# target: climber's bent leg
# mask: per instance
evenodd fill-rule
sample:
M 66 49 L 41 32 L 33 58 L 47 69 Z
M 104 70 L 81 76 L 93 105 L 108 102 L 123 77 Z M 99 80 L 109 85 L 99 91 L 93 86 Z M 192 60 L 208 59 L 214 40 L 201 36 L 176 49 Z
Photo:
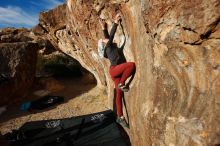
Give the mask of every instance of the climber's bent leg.
M 135 68 L 135 63 L 133 62 L 125 62 L 127 63 L 123 63 L 115 66 L 111 66 L 110 71 L 110 75 L 114 78 L 121 76 L 121 81 L 120 79 L 119 83 L 124 84 L 125 84 L 126 79 L 134 73 L 136 66 Z
M 125 84 L 125 82 L 127 79 L 128 78 L 133 74 L 136 68 L 135 63 L 133 62 L 128 62 L 127 68 L 125 69 L 121 77 L 120 83 L 123 84 Z

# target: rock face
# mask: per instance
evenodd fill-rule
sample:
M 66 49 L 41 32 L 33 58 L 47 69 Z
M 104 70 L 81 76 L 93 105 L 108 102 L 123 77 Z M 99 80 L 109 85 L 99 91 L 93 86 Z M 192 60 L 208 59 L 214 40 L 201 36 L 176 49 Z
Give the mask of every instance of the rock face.
M 66 8 L 65 4 L 63 5 L 61 5 L 54 9 L 47 12 L 41 12 L 39 18 L 40 23 L 31 30 L 39 37 L 41 41 L 44 40 L 44 41 L 46 40 L 50 41 L 51 45 L 57 49 L 59 49 L 58 44 L 58 39 L 55 34 L 57 34 L 55 33 L 61 29 L 65 29 L 66 27 L 66 22 L 65 24 L 66 16 Z
M 30 31 L 29 31 L 25 29 L 19 29 L 5 28 L 7 29 L 2 29 L 0 32 L 0 73 L 1 77 L 0 84 L 0 106 L 5 105 L 9 105 L 25 96 L 30 88 L 35 75 L 35 69 L 37 57 L 37 51 L 38 45 L 30 41 L 34 40 L 30 36 Z
M 220 121 L 220 67 L 220 0 L 196 0 L 192 1 L 170 0 L 165 1 L 161 0 L 97 0 L 93 1 L 87 0 L 67 0 L 66 4 L 48 12 L 40 15 L 40 26 L 44 33 L 54 45 L 60 50 L 76 59 L 95 76 L 99 87 L 107 90 L 109 98 L 109 105 L 111 108 L 113 95 L 113 84 L 108 73 L 109 65 L 108 60 L 99 58 L 97 51 L 97 42 L 101 35 L 101 30 L 98 21 L 99 16 L 104 17 L 109 25 L 109 30 L 111 29 L 112 19 L 116 12 L 121 12 L 123 18 L 121 27 L 119 26 L 115 37 L 115 41 L 120 44 L 126 39 L 124 53 L 128 61 L 135 61 L 137 68 L 136 76 L 130 87 L 130 91 L 125 95 L 130 125 L 130 127 L 127 131 L 130 136 L 132 145 L 137 146 L 146 146 L 150 145 L 159 146 L 180 146 L 212 145 L 220 143 L 220 129 L 219 125 Z

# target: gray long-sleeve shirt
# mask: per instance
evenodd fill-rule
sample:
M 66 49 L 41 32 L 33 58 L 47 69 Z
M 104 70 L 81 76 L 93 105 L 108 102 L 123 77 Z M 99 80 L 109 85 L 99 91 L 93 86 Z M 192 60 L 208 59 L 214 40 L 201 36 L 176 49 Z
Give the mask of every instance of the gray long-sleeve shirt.
M 126 62 L 126 61 L 123 56 L 122 56 L 120 51 L 116 44 L 114 43 L 113 42 L 114 36 L 117 29 L 118 24 L 114 23 L 111 30 L 110 35 L 108 35 L 108 33 L 107 29 L 105 29 L 103 30 L 103 34 L 106 38 L 110 39 L 109 40 L 106 45 L 105 48 L 105 50 L 104 57 L 108 58 L 110 60 L 111 66 L 117 65 L 122 63 Z

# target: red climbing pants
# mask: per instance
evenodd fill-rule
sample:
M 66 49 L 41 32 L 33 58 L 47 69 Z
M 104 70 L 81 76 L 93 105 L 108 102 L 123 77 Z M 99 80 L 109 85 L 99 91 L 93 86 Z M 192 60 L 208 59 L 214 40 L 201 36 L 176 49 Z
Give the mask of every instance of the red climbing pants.
M 134 75 L 135 70 L 136 66 L 135 68 L 135 63 L 133 62 L 125 62 L 127 63 L 118 64 L 120 65 L 111 66 L 109 72 L 113 81 L 114 81 L 116 90 L 116 102 L 117 116 L 121 117 L 122 115 L 123 117 L 122 102 L 122 95 L 123 91 L 118 88 L 118 84 L 120 83 L 125 84 L 126 79 L 130 77 L 133 73 Z

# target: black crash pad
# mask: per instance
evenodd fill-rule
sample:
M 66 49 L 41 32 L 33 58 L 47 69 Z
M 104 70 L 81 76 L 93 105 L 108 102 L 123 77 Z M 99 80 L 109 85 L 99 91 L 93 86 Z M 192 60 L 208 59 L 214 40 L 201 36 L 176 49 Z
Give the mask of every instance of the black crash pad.
M 112 111 L 110 110 L 92 114 L 69 118 L 63 119 L 37 121 L 25 123 L 22 127 L 17 130 L 13 130 L 12 132 L 5 135 L 10 142 L 12 146 L 126 146 L 130 145 L 129 139 L 125 133 L 115 122 L 115 117 Z

